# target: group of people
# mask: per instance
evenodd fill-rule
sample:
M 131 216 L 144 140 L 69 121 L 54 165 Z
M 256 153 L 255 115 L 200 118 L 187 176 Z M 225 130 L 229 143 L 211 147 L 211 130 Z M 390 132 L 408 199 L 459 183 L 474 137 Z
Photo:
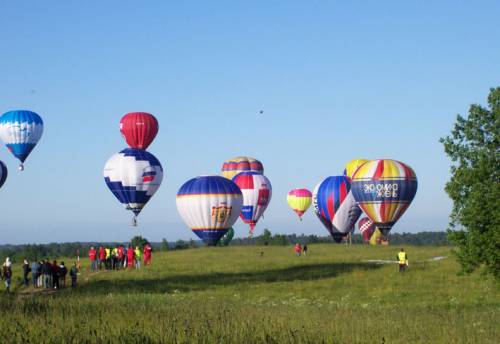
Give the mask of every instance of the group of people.
M 101 246 L 96 250 L 94 247 L 91 247 L 88 253 L 91 271 L 96 271 L 104 269 L 107 270 L 117 270 L 128 267 L 137 269 L 141 267 L 141 259 L 144 258 L 144 265 L 150 265 L 152 257 L 152 249 L 149 243 L 144 246 L 142 252 L 138 245 L 134 249 L 130 244 L 127 249 L 122 245 L 113 248 Z
M 303 248 L 302 245 L 300 243 L 296 243 L 294 249 L 296 256 L 300 257 L 302 253 L 306 256 L 307 254 L 308 249 L 307 244 L 304 244 Z
M 35 259 L 31 264 L 27 258 L 24 258 L 22 269 L 23 273 L 23 283 L 27 288 L 30 283 L 30 278 L 29 274 L 31 273 L 32 285 L 35 288 L 58 289 L 62 288 L 66 286 L 66 277 L 68 273 L 68 270 L 63 261 L 59 265 L 55 259 L 51 264 L 49 259 L 39 261 Z M 9 257 L 7 257 L 2 267 L 1 277 L 4 281 L 7 293 L 11 292 L 10 291 L 12 276 L 12 263 Z M 69 271 L 72 287 L 76 287 L 78 270 L 76 263 L 75 262 Z

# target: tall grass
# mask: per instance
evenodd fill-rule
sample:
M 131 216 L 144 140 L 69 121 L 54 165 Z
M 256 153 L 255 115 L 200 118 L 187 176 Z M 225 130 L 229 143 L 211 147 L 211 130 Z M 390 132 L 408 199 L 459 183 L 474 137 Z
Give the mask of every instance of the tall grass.
M 86 261 L 77 289 L 48 294 L 31 292 L 17 285 L 13 294 L 0 296 L 2 342 L 36 343 L 51 342 L 95 343 L 110 342 L 131 342 L 264 343 L 497 343 L 500 336 L 500 297 L 499 286 L 492 280 L 479 275 L 457 276 L 458 267 L 452 258 L 448 248 L 422 247 L 405 247 L 411 260 L 407 273 L 398 273 L 396 265 L 380 265 L 364 262 L 370 259 L 395 259 L 398 249 L 394 247 L 311 245 L 308 257 L 294 257 L 292 247 L 245 247 L 207 248 L 154 254 L 152 267 L 129 271 L 106 271 L 90 274 Z M 450 257 L 439 261 L 427 261 L 436 256 Z M 18 277 L 14 284 L 20 284 L 19 270 L 14 270 Z

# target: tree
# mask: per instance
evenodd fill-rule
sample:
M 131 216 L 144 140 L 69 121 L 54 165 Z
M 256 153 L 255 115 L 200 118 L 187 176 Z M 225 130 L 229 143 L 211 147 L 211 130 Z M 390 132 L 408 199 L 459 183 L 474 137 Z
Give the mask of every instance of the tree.
M 161 244 L 161 251 L 168 251 L 169 249 L 169 244 L 167 240 L 165 239 L 167 238 L 163 238 Z
M 149 243 L 147 239 L 146 239 L 141 236 L 134 236 L 131 240 L 131 244 L 134 248 L 138 246 L 142 248 L 147 244 Z
M 270 231 L 266 228 L 265 228 L 262 235 L 257 237 L 257 244 L 260 245 L 268 245 L 270 241 L 272 235 Z
M 452 159 L 451 178 L 445 188 L 453 203 L 449 233 L 449 239 L 457 245 L 455 252 L 464 272 L 469 273 L 484 266 L 484 270 L 500 280 L 500 127 L 500 87 L 491 89 L 488 98 L 488 108 L 475 104 L 470 106 L 468 118 L 464 118 L 458 114 L 454 128 L 450 135 L 440 140 L 444 147 L 446 154 Z

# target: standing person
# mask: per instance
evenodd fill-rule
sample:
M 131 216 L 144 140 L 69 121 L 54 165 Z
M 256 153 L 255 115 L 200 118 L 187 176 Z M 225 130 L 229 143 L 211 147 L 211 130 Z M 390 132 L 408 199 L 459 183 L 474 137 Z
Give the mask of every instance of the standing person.
M 295 248 L 295 252 L 297 257 L 300 257 L 302 250 L 302 248 L 300 244 L 298 243 L 296 243 Z
M 302 248 L 304 256 L 307 256 L 308 247 L 307 244 L 304 244 L 303 249 Z
M 60 274 L 59 267 L 56 260 L 54 260 L 52 266 L 52 281 L 53 287 L 54 289 L 58 289 L 60 288 L 59 281 Z
M 38 285 L 38 279 L 40 275 L 40 266 L 39 261 L 38 263 L 36 259 L 32 262 L 31 268 L 32 272 L 32 278 L 33 286 L 35 289 Z
M 144 248 L 144 265 L 150 265 L 151 263 L 151 257 L 152 249 L 150 244 L 148 243 L 147 243 Z
M 60 266 L 59 267 L 59 272 L 60 276 L 59 278 L 61 287 L 63 288 L 67 287 L 66 286 L 65 280 L 66 282 L 66 276 L 68 271 L 64 263 L 65 262 L 61 262 Z
M 28 276 L 31 270 L 31 268 L 28 260 L 25 256 L 23 263 L 22 270 L 23 268 L 23 281 L 25 286 L 28 287 L 29 285 L 29 278 Z
M 135 264 L 135 268 L 138 269 L 141 267 L 141 256 L 142 254 L 140 249 L 137 245 L 134 251 Z
M 124 249 L 123 245 L 119 245 L 118 250 L 118 269 L 124 267 Z
M 10 293 L 11 280 L 12 276 L 12 264 L 9 257 L 7 257 L 5 263 L 3 264 L 2 271 L 2 278 L 5 282 L 6 290 L 7 293 Z
M 106 253 L 103 246 L 101 246 L 100 245 L 98 254 L 99 256 L 99 270 L 102 270 L 102 264 L 105 263 Z
M 93 248 L 95 247 L 91 247 L 88 253 L 90 262 L 91 264 L 91 271 L 96 271 L 97 269 L 97 251 Z
M 52 267 L 50 263 L 48 257 L 43 263 L 42 268 L 43 282 L 43 286 L 46 288 L 51 288 L 52 282 L 51 284 L 52 271 Z
M 397 256 L 397 259 L 399 263 L 399 272 L 404 272 L 408 263 L 408 258 L 403 248 L 401 248 L 401 249 Z
M 105 250 L 105 266 L 106 270 L 108 270 L 110 269 L 110 265 L 111 251 L 109 247 L 106 247 Z
M 71 268 L 70 270 L 71 286 L 73 288 L 75 288 L 77 285 L 77 277 L 78 271 L 76 261 Z
M 115 270 L 117 269 L 118 255 L 118 248 L 116 247 L 115 246 L 111 252 L 112 262 L 112 269 Z
M 132 268 L 134 263 L 134 250 L 130 244 L 127 250 L 127 264 L 129 268 Z

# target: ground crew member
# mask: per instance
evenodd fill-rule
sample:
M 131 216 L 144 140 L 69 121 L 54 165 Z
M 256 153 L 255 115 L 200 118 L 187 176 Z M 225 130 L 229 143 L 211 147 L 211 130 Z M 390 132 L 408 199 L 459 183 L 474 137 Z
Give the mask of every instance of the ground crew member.
M 106 247 L 105 250 L 105 266 L 106 270 L 109 270 L 111 266 L 110 265 L 111 251 L 109 247 Z
M 141 267 L 141 249 L 140 251 L 139 246 L 136 246 L 134 253 L 135 255 L 135 268 L 138 269 Z
M 93 246 L 91 247 L 88 253 L 91 264 L 91 271 L 96 271 L 97 269 L 97 262 L 96 257 L 97 259 L 97 253 Z
M 397 257 L 399 264 L 399 270 L 400 272 L 404 272 L 408 263 L 408 258 L 403 248 L 401 248 L 400 252 L 399 252 Z

